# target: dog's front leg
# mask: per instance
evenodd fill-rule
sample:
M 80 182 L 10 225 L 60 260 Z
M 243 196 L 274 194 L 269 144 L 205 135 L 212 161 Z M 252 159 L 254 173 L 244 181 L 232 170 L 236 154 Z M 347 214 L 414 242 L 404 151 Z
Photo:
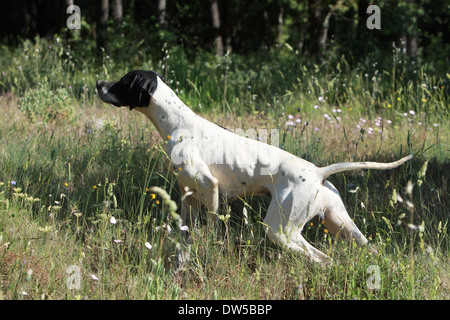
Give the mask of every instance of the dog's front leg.
M 201 202 L 197 198 L 193 191 L 188 187 L 182 185 L 179 181 L 179 186 L 182 197 L 181 198 L 181 213 L 180 211 L 181 219 L 181 226 L 187 226 L 189 230 L 193 230 L 192 229 L 196 222 L 201 206 Z M 186 239 L 187 232 L 182 230 L 182 234 Z
M 179 248 L 177 256 L 177 264 L 176 269 L 177 271 L 185 267 L 190 258 L 191 243 L 192 239 L 191 233 L 201 207 L 201 202 L 205 205 L 208 211 L 208 215 L 213 221 L 217 221 L 217 215 L 219 207 L 219 196 L 218 181 L 211 173 L 206 165 L 201 165 L 191 166 L 187 165 L 181 168 L 179 175 L 179 180 L 183 181 L 183 183 L 179 181 L 179 184 L 183 200 L 181 206 L 181 217 L 183 226 L 188 226 L 188 230 L 182 231 L 182 235 L 186 241 L 186 246 L 183 248 Z M 189 196 L 186 192 L 192 192 Z M 186 184 L 187 188 L 184 186 Z

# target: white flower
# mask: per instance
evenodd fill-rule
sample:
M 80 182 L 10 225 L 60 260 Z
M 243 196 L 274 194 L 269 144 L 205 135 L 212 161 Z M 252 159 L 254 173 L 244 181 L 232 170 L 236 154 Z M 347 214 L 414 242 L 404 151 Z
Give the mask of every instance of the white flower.
M 117 222 L 114 216 L 111 216 L 110 221 L 111 224 L 116 224 Z
M 188 226 L 184 225 L 186 226 L 181 226 L 180 229 L 182 231 L 188 231 L 189 227 L 188 229 Z
M 295 123 L 292 121 L 290 120 L 286 122 L 286 125 L 289 126 L 295 126 Z
M 91 277 L 93 280 L 98 281 L 99 280 L 96 275 L 92 274 Z
M 149 250 L 152 249 L 152 245 L 148 242 L 145 242 L 145 245 Z

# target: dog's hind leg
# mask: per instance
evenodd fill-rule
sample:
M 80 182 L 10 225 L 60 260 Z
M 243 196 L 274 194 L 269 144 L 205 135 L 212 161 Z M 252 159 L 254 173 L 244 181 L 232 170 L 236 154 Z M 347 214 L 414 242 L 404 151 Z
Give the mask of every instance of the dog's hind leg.
M 268 237 L 275 243 L 278 245 L 303 254 L 313 261 L 322 263 L 330 261 L 327 255 L 315 248 L 306 241 L 301 234 L 305 222 L 293 223 L 289 219 L 292 210 L 294 209 L 292 203 L 292 195 L 288 195 L 283 200 L 272 198 L 264 221 L 268 228 L 267 233 Z
M 348 214 L 348 213 L 337 190 L 329 181 L 325 181 L 324 186 L 329 190 L 325 190 L 328 199 L 328 203 L 324 211 L 324 223 L 325 225 L 332 235 L 350 240 L 354 239 L 358 245 L 366 245 L 368 241 L 355 224 Z

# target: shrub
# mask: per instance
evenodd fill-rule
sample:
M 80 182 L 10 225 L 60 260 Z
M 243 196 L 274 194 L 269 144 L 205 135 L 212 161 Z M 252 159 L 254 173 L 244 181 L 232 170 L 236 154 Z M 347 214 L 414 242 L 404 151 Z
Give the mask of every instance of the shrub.
M 21 111 L 29 121 L 34 122 L 40 121 L 44 123 L 48 123 L 53 121 L 68 120 L 72 120 L 73 110 L 73 106 L 75 102 L 68 92 L 65 88 L 57 88 L 55 91 L 51 89 L 46 80 L 37 88 L 26 91 L 23 97 L 19 98 L 19 108 Z

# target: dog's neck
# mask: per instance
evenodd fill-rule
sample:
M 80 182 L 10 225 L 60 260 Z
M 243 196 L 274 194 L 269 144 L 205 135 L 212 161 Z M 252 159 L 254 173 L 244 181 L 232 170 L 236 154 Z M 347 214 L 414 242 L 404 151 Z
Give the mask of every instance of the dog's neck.
M 150 103 L 148 107 L 137 107 L 135 109 L 147 116 L 156 128 L 163 139 L 165 139 L 176 130 L 181 128 L 190 129 L 195 124 L 195 120 L 199 118 L 190 108 L 186 106 L 168 86 L 158 77 L 158 83 L 157 88 L 150 99 Z

